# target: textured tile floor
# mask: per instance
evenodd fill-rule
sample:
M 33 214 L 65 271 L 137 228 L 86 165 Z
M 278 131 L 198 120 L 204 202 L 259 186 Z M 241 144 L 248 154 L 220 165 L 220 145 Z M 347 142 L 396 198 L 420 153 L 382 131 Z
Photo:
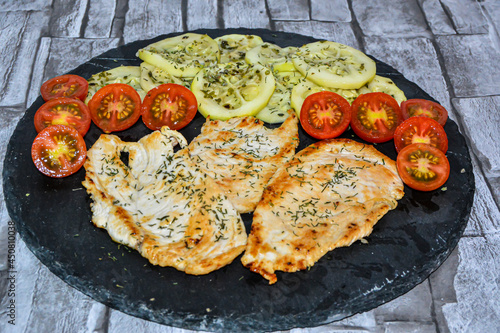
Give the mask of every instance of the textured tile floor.
M 393 66 L 447 107 L 467 139 L 471 151 L 477 188 L 469 224 L 457 248 L 443 265 L 426 280 L 406 294 L 373 310 L 322 327 L 291 330 L 296 332 L 500 332 L 500 133 L 500 2 L 496 0 L 475 1 L 471 0 L 256 0 L 177 0 L 163 1 L 119 0 L 24 0 L 12 1 L 0 0 L 0 150 L 0 157 L 3 161 L 8 139 L 25 110 L 38 95 L 38 89 L 44 80 L 65 72 L 110 48 L 133 41 L 172 32 L 204 28 L 250 27 L 298 33 L 354 46 Z M 8 324 L 8 291 L 7 242 L 9 217 L 0 193 L 0 332 L 187 332 L 131 317 L 101 305 L 68 286 L 44 267 L 31 253 L 19 238 L 16 245 L 17 278 L 15 299 L 17 307 L 16 326 Z

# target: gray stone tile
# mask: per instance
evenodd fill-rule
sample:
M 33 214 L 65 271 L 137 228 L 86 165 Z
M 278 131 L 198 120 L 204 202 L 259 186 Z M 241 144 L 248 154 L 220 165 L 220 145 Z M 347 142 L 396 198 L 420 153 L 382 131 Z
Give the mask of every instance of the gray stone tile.
M 426 280 L 407 293 L 389 302 L 378 307 L 374 310 L 377 322 L 398 321 L 403 321 L 432 322 L 432 316 L 431 310 L 432 302 L 432 298 L 429 285 L 429 281 Z
M 52 8 L 51 18 L 49 26 L 49 32 L 51 37 L 81 37 L 82 22 L 86 12 L 87 4 L 87 0 L 54 0 Z
M 48 59 L 50 52 L 51 43 L 52 39 L 48 37 L 41 38 L 38 50 L 33 67 L 33 70 L 31 78 L 30 87 L 26 101 L 26 107 L 29 107 L 40 95 L 40 88 L 44 80 L 44 69 L 45 65 L 48 61 Z
M 490 97 L 466 98 L 459 98 L 453 99 L 453 103 L 457 111 L 461 116 L 474 152 L 488 172 L 495 172 L 500 175 L 500 145 L 496 144 L 500 141 L 500 132 L 499 128 L 500 116 L 500 96 L 494 96 Z M 487 113 L 487 117 L 483 116 Z
M 456 302 L 456 295 L 455 290 L 453 284 L 455 275 L 456 275 L 458 264 L 458 248 L 455 249 L 440 267 L 430 275 L 429 280 L 431 287 L 431 292 L 433 300 L 443 302 L 449 303 Z
M 496 29 L 497 32 L 500 32 L 500 2 L 496 0 L 485 0 L 480 2 L 480 3 L 482 7 L 485 11 L 484 15 L 488 17 L 489 18 Z
M 381 61 L 390 65 L 400 72 L 409 80 L 414 82 L 446 108 L 451 113 L 452 113 L 449 93 L 447 84 L 443 76 L 442 69 L 438 59 L 437 52 L 431 40 L 426 38 L 393 38 L 367 37 L 365 40 L 366 53 L 370 54 Z M 453 114 L 449 115 L 453 119 Z
M 443 306 L 450 303 L 437 300 L 434 300 L 434 320 L 436 324 L 436 327 L 440 330 L 437 332 L 442 333 L 450 333 L 450 330 L 448 326 L 448 322 L 447 322 L 443 312 Z M 456 300 L 455 302 L 452 303 L 456 303 Z
M 351 46 L 355 48 L 359 49 L 360 45 L 349 23 L 332 23 L 312 21 L 302 21 L 298 22 L 284 21 L 277 21 L 275 24 L 275 30 L 295 33 L 314 37 L 316 39 L 333 41 Z
M 352 22 L 352 17 L 350 9 L 347 0 L 311 0 L 311 18 L 314 20 L 336 22 Z
M 438 332 L 434 323 L 430 322 L 413 322 L 395 321 L 390 322 L 385 322 L 384 325 L 385 329 L 385 333 L 399 333 L 403 332 L 408 333 L 434 333 Z
M 127 43 L 137 40 L 152 38 L 160 35 L 174 32 L 183 31 L 182 14 L 182 0 L 158 1 L 151 1 L 145 2 L 141 0 L 130 0 L 128 3 L 128 10 L 126 14 L 123 36 L 124 42 Z
M 87 23 L 85 27 L 84 38 L 107 38 L 111 36 L 111 31 L 115 14 L 116 4 L 116 0 L 94 0 L 89 2 L 88 7 L 88 18 Z
M 278 0 L 276 1 L 267 1 L 271 18 L 271 19 L 276 20 L 309 20 L 309 5 L 308 0 Z
M 134 317 L 118 311 L 110 309 L 109 324 L 107 333 L 138 332 L 165 333 L 193 333 L 196 331 L 175 328 L 173 327 L 161 325 L 157 323 L 149 321 Z
M 437 36 L 436 39 L 445 63 L 445 67 L 450 79 L 456 97 L 469 97 L 495 95 L 499 94 L 498 83 L 500 80 L 500 71 L 499 52 L 494 46 L 489 36 L 485 35 L 456 35 L 454 36 Z
M 494 177 L 492 176 L 487 178 L 490 185 L 491 190 L 495 200 L 498 206 L 500 206 L 500 176 L 498 177 Z
M 484 237 L 464 237 L 459 243 L 459 264 L 454 283 L 457 295 L 457 303 L 445 304 L 442 308 L 451 332 L 498 332 L 500 320 L 500 280 L 498 272 L 500 272 L 500 234 L 498 233 Z
M 18 0 L 14 1 L 10 0 L 0 0 L 0 12 L 13 11 L 40 11 L 48 9 L 51 5 L 52 1 L 42 0 Z
M 424 13 L 430 28 L 433 34 L 438 35 L 442 35 L 455 34 L 456 32 L 452 24 L 444 10 L 439 0 L 419 0 L 419 3 Z
M 418 3 L 417 0 L 374 0 L 370 1 L 360 0 L 352 0 L 352 6 L 354 14 L 364 34 L 368 36 L 416 36 L 424 34 L 428 34 L 427 23 Z M 391 21 L 391 25 L 386 23 Z
M 251 28 L 270 28 L 270 23 L 265 4 L 265 0 L 228 0 L 223 2 L 223 16 L 225 28 L 236 28 L 240 27 Z
M 449 14 L 457 32 L 460 34 L 484 34 L 488 33 L 488 27 L 486 19 L 482 13 L 480 6 L 477 1 L 465 0 L 440 0 L 445 9 Z
M 217 17 L 218 19 L 218 9 L 217 0 L 191 0 L 187 2 L 187 7 L 186 24 L 188 30 L 192 30 L 202 28 L 217 28 L 218 26 Z
M 2 18 L 0 21 L 0 46 L 0 56 L 1 60 L 0 65 L 0 106 L 11 106 L 24 104 L 31 76 L 33 63 L 37 49 L 38 41 L 49 21 L 49 13 L 45 12 L 7 12 L 1 14 Z
M 325 325 L 309 328 L 303 329 L 299 328 L 291 330 L 287 332 L 294 333 L 345 333 L 349 332 L 358 333 L 373 333 L 378 331 L 378 325 L 375 319 L 373 311 L 369 311 L 364 313 L 363 313 L 352 316 L 348 318 Z

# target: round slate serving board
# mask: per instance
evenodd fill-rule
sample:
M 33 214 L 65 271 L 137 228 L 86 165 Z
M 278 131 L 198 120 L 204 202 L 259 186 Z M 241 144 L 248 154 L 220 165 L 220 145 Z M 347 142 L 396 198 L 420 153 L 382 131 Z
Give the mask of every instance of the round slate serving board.
M 113 242 L 104 230 L 96 228 L 91 222 L 90 199 L 80 182 L 84 179 L 84 169 L 65 179 L 51 179 L 38 172 L 31 160 L 30 151 L 36 132 L 33 123 L 34 113 L 44 103 L 40 96 L 26 112 L 12 136 L 8 146 L 3 171 L 4 193 L 8 211 L 22 238 L 33 253 L 55 274 L 72 286 L 95 300 L 131 315 L 172 326 L 209 331 L 269 331 L 321 325 L 376 307 L 403 294 L 428 277 L 447 257 L 457 244 L 466 226 L 474 196 L 474 178 L 467 146 L 455 123 L 449 119 L 445 127 L 449 140 L 448 158 L 452 169 L 445 191 L 421 192 L 405 187 L 405 197 L 400 200 L 397 208 L 386 215 L 377 223 L 366 245 L 358 242 L 347 248 L 340 248 L 328 253 L 309 270 L 295 273 L 278 273 L 278 282 L 271 286 L 260 276 L 244 268 L 238 258 L 230 265 L 204 276 L 190 276 L 171 268 L 153 266 L 136 252 Z M 92 74 L 121 65 L 139 65 L 141 61 L 135 56 L 137 49 L 178 33 L 129 44 L 110 50 L 71 71 L 88 79 Z M 229 29 L 225 30 L 199 30 L 194 32 L 209 34 L 212 38 L 231 33 L 260 35 L 263 40 L 283 46 L 299 46 L 316 40 L 310 37 L 294 34 L 255 29 Z M 388 65 L 377 60 L 377 74 L 391 78 L 409 98 L 433 98 Z M 140 121 L 131 128 L 118 134 L 124 141 L 135 141 L 150 132 Z M 198 113 L 194 121 L 181 132 L 189 141 L 199 133 L 204 120 Z M 89 149 L 102 132 L 94 124 L 84 139 Z M 377 149 L 392 158 L 397 158 L 392 142 L 376 145 Z M 315 141 L 300 130 L 300 150 Z M 245 226 L 250 230 L 251 214 L 244 214 Z M 343 137 L 361 141 L 349 130 Z

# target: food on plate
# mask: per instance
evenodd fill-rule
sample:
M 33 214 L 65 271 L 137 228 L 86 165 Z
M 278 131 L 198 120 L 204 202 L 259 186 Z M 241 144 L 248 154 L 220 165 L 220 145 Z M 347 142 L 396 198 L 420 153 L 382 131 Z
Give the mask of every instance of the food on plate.
M 266 106 L 274 91 L 275 87 L 275 80 L 270 69 L 268 69 L 258 64 L 253 65 L 240 63 L 227 63 L 203 68 L 196 76 L 193 80 L 191 90 L 195 95 L 198 102 L 198 108 L 201 114 L 206 117 L 208 116 L 212 119 L 226 120 L 233 117 L 251 116 L 255 115 Z
M 289 115 L 288 111 L 291 107 L 291 94 L 294 86 L 304 78 L 301 73 L 296 71 L 288 72 L 273 72 L 276 85 L 275 89 L 269 101 L 265 107 L 255 115 L 255 117 L 267 123 L 282 123 Z
M 369 235 L 377 221 L 389 211 L 397 206 L 397 201 L 404 196 L 404 187 L 398 175 L 395 162 L 378 151 L 372 146 L 345 139 L 331 139 L 317 142 L 297 153 L 290 162 L 280 166 L 269 182 L 255 211 L 247 247 L 241 260 L 244 266 L 261 275 L 272 284 L 278 280 L 275 271 L 293 272 L 311 267 L 327 252 L 336 248 L 350 245 L 354 242 Z
M 91 119 L 90 112 L 87 106 L 79 99 L 63 97 L 59 97 L 48 101 L 39 108 L 35 114 L 34 121 L 35 129 L 40 132 L 49 126 L 56 125 L 67 125 L 73 127 L 83 136 L 87 133 L 91 123 Z
M 397 168 L 400 176 L 404 183 L 415 190 L 424 191 L 431 191 L 439 188 L 444 185 L 449 177 L 450 171 L 450 167 L 449 162 L 445 154 L 440 150 L 427 144 L 421 143 L 414 143 L 403 148 L 399 153 L 397 157 Z
M 220 54 L 218 43 L 206 34 L 187 33 L 179 36 L 172 37 L 153 43 L 138 51 L 137 56 L 142 60 L 148 63 L 164 70 L 168 73 L 177 77 L 194 77 L 202 68 L 211 66 L 219 62 Z
M 86 146 L 83 138 L 75 128 L 64 125 L 52 125 L 42 130 L 36 137 L 32 145 L 31 153 L 33 161 L 37 169 L 45 175 L 55 178 L 65 177 L 75 173 L 81 168 L 85 161 L 87 152 Z
M 296 52 L 298 48 L 290 46 L 283 48 L 271 43 L 265 42 L 253 48 L 246 53 L 245 60 L 251 64 L 260 64 L 274 71 L 284 72 L 297 71 L 292 61 L 292 57 Z
M 183 128 L 191 122 L 197 113 L 197 103 L 196 98 L 192 92 L 186 87 L 176 84 L 169 83 L 160 85 L 150 90 L 145 97 L 141 107 L 141 113 L 143 122 L 149 129 L 158 130 L 167 125 L 171 130 L 178 130 Z
M 397 86 L 390 78 L 383 77 L 376 74 L 375 77 L 371 81 L 366 84 L 367 88 L 372 92 L 380 92 L 388 94 L 396 100 L 400 104 L 407 100 L 407 99 L 403 91 L 399 88 Z
M 345 131 L 349 125 L 351 120 L 351 107 L 348 101 L 338 94 L 328 91 L 321 91 L 308 96 L 303 103 L 300 115 L 300 122 L 303 128 L 308 134 L 317 139 L 329 139 L 337 137 Z
M 224 121 L 207 119 L 201 130 L 201 134 L 192 140 L 188 147 L 190 156 L 200 169 L 214 179 L 221 187 L 238 212 L 245 213 L 253 211 L 261 198 L 262 193 L 269 179 L 280 165 L 284 164 L 293 156 L 298 145 L 298 119 L 292 111 L 291 114 L 279 128 L 273 129 L 265 127 L 263 122 L 253 117 L 239 117 Z
M 179 142 L 182 148 L 188 143 L 179 132 L 169 130 L 165 127 L 160 131 L 155 131 L 136 142 L 124 142 L 114 135 L 102 135 L 88 152 L 88 159 L 85 164 L 86 176 L 83 183 L 92 199 L 92 222 L 98 227 L 106 229 L 113 240 L 136 250 L 154 265 L 171 266 L 186 273 L 197 275 L 206 274 L 232 262 L 245 248 L 247 236 L 243 222 L 241 218 L 218 185 L 191 160 L 186 149 L 182 149 L 174 153 L 174 145 Z M 129 152 L 128 166 L 121 159 L 121 152 Z
M 82 100 L 84 100 L 87 94 L 88 86 L 88 82 L 84 78 L 77 75 L 70 74 L 66 74 L 48 80 L 42 84 L 41 88 L 41 92 L 42 98 L 46 101 L 56 98 L 61 97 L 76 98 Z
M 96 92 L 88 104 L 92 119 L 95 124 L 106 133 L 125 130 L 135 124 L 141 115 L 141 98 L 134 88 L 126 84 L 120 83 L 114 83 L 105 86 Z
M 352 104 L 351 127 L 354 133 L 364 140 L 373 143 L 379 143 L 386 142 L 393 139 L 395 130 L 403 120 L 400 107 L 397 101 L 388 94 L 377 92 L 361 94 Z
M 347 89 L 358 89 L 373 79 L 376 73 L 376 62 L 362 52 L 346 45 L 329 41 L 321 41 L 304 45 L 298 49 L 293 59 L 294 66 L 308 79 L 323 87 Z
M 215 38 L 220 50 L 220 58 L 219 63 L 240 62 L 245 60 L 245 56 L 247 51 L 263 43 L 262 37 L 255 35 L 229 34 L 219 37 Z
M 402 112 L 404 119 L 417 116 L 423 116 L 431 118 L 436 121 L 444 127 L 448 118 L 448 111 L 444 107 L 437 103 L 429 100 L 419 99 L 411 99 L 402 103 L 401 106 Z
M 98 73 L 91 76 L 88 80 L 89 88 L 88 93 L 85 100 L 86 104 L 90 101 L 95 93 L 100 89 L 105 86 L 109 84 L 116 83 L 120 83 L 127 84 L 134 88 L 143 99 L 147 91 L 142 89 L 140 82 L 141 76 L 141 72 L 139 66 L 120 66 L 115 68 Z
M 446 153 L 448 148 L 448 139 L 444 128 L 436 121 L 430 118 L 424 117 L 411 117 L 398 126 L 394 134 L 394 140 L 396 151 L 399 152 L 405 147 L 414 143 L 423 143 L 428 144 L 440 150 L 444 153 Z
M 140 84 L 142 89 L 146 92 L 162 84 L 171 83 L 178 84 L 189 88 L 192 82 L 192 78 L 182 78 L 174 76 L 163 70 L 159 68 L 145 62 L 140 63 Z

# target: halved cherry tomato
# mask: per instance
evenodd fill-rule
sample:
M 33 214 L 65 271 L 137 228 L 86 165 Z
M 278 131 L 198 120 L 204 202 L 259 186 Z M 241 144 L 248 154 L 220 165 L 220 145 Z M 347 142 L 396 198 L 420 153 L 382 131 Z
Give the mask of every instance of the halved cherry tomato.
M 300 115 L 300 121 L 303 128 L 308 134 L 317 139 L 325 139 L 334 138 L 342 134 L 348 128 L 351 118 L 351 108 L 349 102 L 343 97 L 336 93 L 328 91 L 322 91 L 310 95 L 305 99 L 302 105 Z
M 394 134 L 394 139 L 395 147 L 398 152 L 408 145 L 415 143 L 425 143 L 437 148 L 446 153 L 448 146 L 448 139 L 443 127 L 436 121 L 430 118 L 424 117 L 411 117 L 399 125 Z
M 69 74 L 60 76 L 50 79 L 42 84 L 41 88 L 41 92 L 42 98 L 46 101 L 56 98 L 61 97 L 75 98 L 79 99 L 83 101 L 86 98 L 88 90 L 88 83 L 86 79 L 77 75 Z
M 450 167 L 448 159 L 442 151 L 429 145 L 420 143 L 416 143 L 405 147 L 399 153 L 397 159 L 397 166 L 398 172 L 403 182 L 411 188 L 422 191 L 432 191 L 442 186 L 448 179 L 450 172 Z
M 403 120 L 400 107 L 398 103 L 394 98 L 387 94 L 379 92 L 361 94 L 354 101 L 352 105 L 351 127 L 356 134 L 363 140 L 373 143 L 379 143 L 388 141 L 393 138 L 395 130 Z
M 150 130 L 158 130 L 163 126 L 167 126 L 172 130 L 177 130 L 181 129 L 190 123 L 195 116 L 197 111 L 197 100 L 195 96 L 190 90 L 183 86 L 169 83 L 160 85 L 150 90 L 146 95 L 143 102 L 141 114 L 143 122 Z
M 31 153 L 33 162 L 39 171 L 48 176 L 56 178 L 66 177 L 76 172 L 81 168 L 85 161 L 87 153 L 86 146 L 83 137 L 79 134 L 77 130 L 72 127 L 64 125 L 54 125 L 46 128 L 38 134 L 33 143 Z
M 448 111 L 444 107 L 439 104 L 429 100 L 419 99 L 411 99 L 401 103 L 401 108 L 404 119 L 416 116 L 421 116 L 428 117 L 438 122 L 441 126 L 445 125 L 448 118 Z
M 135 124 L 141 115 L 141 99 L 139 94 L 130 85 L 119 83 L 114 83 L 105 86 L 97 91 L 88 103 L 93 122 L 106 133 L 125 130 Z
M 91 118 L 89 109 L 82 101 L 73 98 L 59 97 L 43 104 L 36 112 L 34 118 L 34 122 L 37 132 L 40 132 L 47 127 L 53 125 L 67 125 L 75 128 L 83 137 L 87 132 L 91 123 Z

